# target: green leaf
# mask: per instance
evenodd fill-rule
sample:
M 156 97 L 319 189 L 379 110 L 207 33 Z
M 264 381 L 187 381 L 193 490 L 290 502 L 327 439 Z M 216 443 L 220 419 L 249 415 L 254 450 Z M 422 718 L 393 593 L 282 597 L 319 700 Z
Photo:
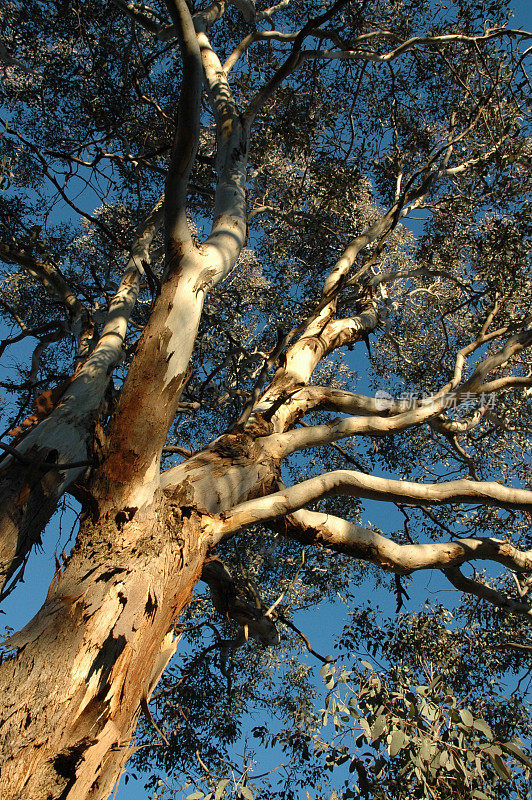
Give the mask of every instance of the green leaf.
M 200 800 L 200 798 L 204 798 L 204 793 L 200 791 L 196 791 L 191 794 L 187 795 L 187 800 Z
M 507 742 L 501 743 L 501 747 L 508 753 L 512 755 L 519 761 L 529 768 L 532 768 L 532 761 L 528 755 L 516 744 L 512 740 Z
M 319 671 L 319 674 L 323 677 L 333 674 L 336 670 L 334 663 L 330 662 L 330 661 L 324 664 L 323 664 Z
M 484 745 L 481 749 L 483 749 L 486 753 L 494 755 L 501 755 L 502 751 L 500 747 L 496 744 L 492 744 L 488 745 Z
M 502 780 L 506 781 L 511 780 L 512 774 L 508 767 L 499 755 L 491 753 L 488 753 L 489 758 L 495 770 L 499 776 Z
M 225 788 L 230 783 L 229 779 L 221 779 L 218 783 L 216 789 L 215 796 L 215 800 L 221 800 L 221 798 L 225 796 Z
M 387 719 L 385 715 L 380 715 L 376 720 L 371 729 L 371 735 L 372 741 L 376 741 L 382 734 L 386 730 L 387 726 Z
M 431 703 L 430 704 L 426 703 L 423 708 L 423 713 L 426 718 L 430 721 L 435 721 L 440 715 L 440 710 L 435 705 Z
M 253 794 L 251 790 L 250 790 L 248 786 L 241 786 L 239 790 L 242 797 L 246 798 L 246 800 L 253 800 Z
M 473 725 L 474 728 L 485 735 L 489 740 L 493 740 L 493 734 L 491 730 L 485 720 L 481 718 L 474 720 Z
M 474 717 L 468 709 L 462 709 L 459 713 L 462 721 L 465 726 L 469 727 L 473 726 L 474 721 Z
M 391 739 L 389 745 L 389 753 L 391 757 L 395 756 L 410 742 L 409 738 L 405 732 L 401 730 L 395 730 L 391 735 Z
M 363 731 L 368 742 L 370 742 L 372 739 L 370 726 L 366 719 L 362 718 L 358 721 Z
M 427 762 L 431 760 L 433 753 L 433 746 L 429 739 L 423 739 L 421 743 L 419 754 L 420 759 L 424 762 Z

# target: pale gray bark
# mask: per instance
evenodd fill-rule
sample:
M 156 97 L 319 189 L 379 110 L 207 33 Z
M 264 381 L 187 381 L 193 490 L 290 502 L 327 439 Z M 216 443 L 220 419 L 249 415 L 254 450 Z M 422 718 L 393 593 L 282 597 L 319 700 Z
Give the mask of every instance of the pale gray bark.
M 306 541 L 326 546 L 373 561 L 386 569 L 399 573 L 405 573 L 429 568 L 442 569 L 474 560 L 490 560 L 501 564 L 510 569 L 525 572 L 532 571 L 532 551 L 520 551 L 508 542 L 491 537 L 483 538 L 465 538 L 448 542 L 400 545 L 376 532 L 330 514 L 319 513 L 302 509 L 290 514 L 289 522 L 301 527 L 301 537 L 307 536 Z

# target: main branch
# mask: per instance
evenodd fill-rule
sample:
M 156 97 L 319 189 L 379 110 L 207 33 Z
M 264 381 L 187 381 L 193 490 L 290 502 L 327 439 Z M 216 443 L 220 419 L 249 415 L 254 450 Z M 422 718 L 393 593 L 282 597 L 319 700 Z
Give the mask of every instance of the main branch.
M 518 509 L 532 512 L 532 491 L 509 488 L 494 482 L 480 482 L 463 479 L 433 484 L 426 484 L 382 478 L 355 471 L 337 470 L 310 479 L 267 496 L 248 501 L 233 508 L 219 519 L 208 522 L 217 540 L 248 524 L 283 516 L 299 509 L 311 502 L 330 496 L 348 495 L 366 499 L 410 504 L 414 506 L 467 503 Z

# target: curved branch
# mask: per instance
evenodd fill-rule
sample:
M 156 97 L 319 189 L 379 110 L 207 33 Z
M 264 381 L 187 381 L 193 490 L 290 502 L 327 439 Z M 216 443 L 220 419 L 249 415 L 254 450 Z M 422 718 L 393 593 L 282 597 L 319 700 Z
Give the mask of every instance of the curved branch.
M 532 550 L 522 552 L 508 542 L 494 538 L 468 538 L 448 542 L 408 545 L 400 545 L 376 532 L 335 516 L 301 509 L 275 524 L 275 530 L 306 545 L 324 546 L 328 549 L 370 562 L 397 575 L 402 575 L 425 569 L 441 569 L 455 587 L 466 593 L 475 595 L 501 608 L 532 618 L 532 606 L 524 602 L 516 601 L 478 581 L 464 577 L 459 568 L 462 564 L 477 560 L 483 560 L 495 562 L 517 572 L 532 572 Z
M 498 367 L 505 366 L 512 357 L 526 348 L 532 345 L 532 329 L 524 329 L 509 338 L 501 349 L 495 353 L 486 357 L 476 366 L 474 371 L 470 378 L 464 383 L 464 390 L 477 391 L 484 381 L 488 374 Z
M 467 538 L 444 542 L 421 544 L 399 544 L 374 531 L 333 515 L 301 509 L 288 516 L 276 525 L 276 530 L 305 544 L 320 545 L 336 551 L 372 562 L 385 569 L 401 575 L 424 569 L 448 569 L 473 560 L 487 560 L 499 563 L 508 568 L 520 572 L 532 572 L 532 551 L 520 551 L 508 542 L 491 537 L 481 538 Z
M 512 599 L 500 592 L 476 580 L 465 577 L 457 566 L 452 568 L 443 570 L 444 573 L 453 586 L 463 592 L 469 594 L 473 594 L 482 599 L 486 600 L 497 607 L 532 618 L 532 606 Z
M 372 397 L 327 386 L 311 385 L 299 389 L 287 402 L 297 403 L 299 412 L 303 415 L 312 410 L 323 410 L 332 411 L 354 415 L 377 416 L 387 417 L 404 412 L 405 406 L 399 402 L 382 403 L 383 401 Z
M 414 506 L 462 503 L 511 508 L 532 512 L 532 491 L 506 487 L 494 482 L 480 482 L 464 479 L 434 484 L 426 484 L 382 478 L 355 471 L 337 470 L 307 480 L 265 497 L 254 499 L 238 505 L 220 517 L 207 523 L 217 540 L 248 524 L 283 516 L 299 509 L 313 501 L 330 496 L 345 495 L 381 501 L 406 503 Z
M 276 451 L 279 458 L 283 458 L 294 452 L 335 442 L 341 439 L 356 435 L 386 436 L 401 432 L 407 428 L 429 421 L 440 414 L 453 403 L 459 402 L 460 396 L 457 392 L 454 396 L 448 395 L 430 398 L 428 402 L 393 416 L 352 416 L 341 419 L 335 419 L 328 423 L 291 430 L 284 433 L 272 434 L 270 438 L 269 446 Z
M 271 435 L 271 447 L 276 447 L 280 458 L 293 452 L 313 447 L 325 445 L 353 435 L 367 435 L 382 436 L 395 434 L 415 425 L 427 422 L 431 424 L 442 412 L 472 399 L 472 395 L 480 398 L 484 395 L 515 386 L 530 386 L 532 382 L 532 373 L 525 376 L 509 375 L 483 383 L 488 374 L 496 368 L 505 366 L 513 356 L 532 345 L 532 330 L 525 329 L 509 338 L 501 349 L 478 364 L 470 378 L 463 383 L 459 389 L 454 390 L 462 375 L 466 356 L 486 342 L 500 335 L 501 330 L 482 337 L 458 352 L 453 379 L 431 397 L 406 410 L 392 400 L 381 401 L 388 411 L 388 417 L 361 416 L 339 419 L 320 425 L 296 429 Z M 445 420 L 440 426 L 452 430 L 467 430 L 470 426 Z M 440 424 L 435 420 L 435 428 Z M 476 417 L 473 425 L 479 421 Z
M 322 49 L 318 50 L 304 51 L 300 53 L 300 60 L 316 59 L 333 60 L 356 60 L 369 61 L 377 63 L 389 63 L 403 54 L 416 49 L 421 45 L 426 45 L 439 48 L 455 43 L 471 44 L 476 45 L 481 42 L 504 36 L 524 38 L 531 38 L 532 34 L 522 30 L 506 29 L 501 28 L 489 31 L 480 36 L 470 36 L 463 34 L 449 34 L 437 36 L 412 37 L 386 53 L 378 53 L 374 51 L 353 48 L 333 50 Z M 387 31 L 376 32 L 376 35 L 391 36 Z M 355 39 L 354 44 L 361 41 L 363 37 Z

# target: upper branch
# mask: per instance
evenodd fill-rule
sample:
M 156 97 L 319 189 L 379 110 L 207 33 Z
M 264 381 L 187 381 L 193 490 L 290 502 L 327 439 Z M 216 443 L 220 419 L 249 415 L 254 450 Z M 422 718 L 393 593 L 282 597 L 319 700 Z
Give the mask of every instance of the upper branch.
M 422 45 L 438 48 L 457 43 L 477 45 L 495 38 L 499 38 L 505 36 L 524 39 L 532 37 L 531 33 L 519 30 L 499 28 L 478 36 L 470 36 L 463 34 L 448 34 L 437 36 L 416 36 L 404 41 L 396 47 L 386 52 L 382 53 L 356 46 L 368 40 L 363 36 L 356 38 L 348 49 L 332 50 L 323 49 L 319 50 L 301 51 L 300 60 L 312 59 L 341 60 L 360 60 L 378 63 L 389 63 L 405 53 L 417 49 Z M 398 38 L 396 34 L 388 31 L 376 31 L 373 35 L 385 38 Z
M 49 294 L 62 302 L 73 319 L 88 317 L 89 313 L 87 309 L 75 294 L 59 267 L 48 260 L 38 258 L 26 251 L 1 243 L 0 248 L 0 259 L 6 262 L 19 265 L 35 278 L 41 282 Z
M 285 337 L 281 347 L 276 348 L 278 357 L 289 340 L 300 334 L 296 341 L 287 348 L 283 365 L 278 368 L 265 392 L 258 397 L 263 384 L 257 384 L 247 410 L 242 416 L 240 422 L 245 423 L 249 417 L 253 418 L 256 414 L 269 415 L 275 431 L 283 431 L 304 414 L 307 406 L 307 399 L 297 391 L 308 383 L 315 368 L 322 358 L 338 347 L 352 343 L 366 337 L 375 329 L 379 319 L 377 305 L 371 297 L 366 297 L 359 302 L 359 314 L 352 318 L 341 320 L 331 319 L 335 304 L 319 305 L 318 309 L 297 329 L 291 332 Z
M 216 160 L 217 182 L 215 193 L 214 219 L 211 231 L 205 243 L 205 251 L 211 257 L 211 272 L 208 279 L 211 286 L 223 279 L 236 262 L 247 237 L 246 190 L 246 175 L 249 138 L 251 123 L 244 125 L 223 68 L 204 31 L 200 30 L 197 35 L 211 108 L 216 122 L 217 140 L 217 155 Z
M 444 395 L 430 399 L 409 410 L 400 412 L 390 416 L 378 416 L 374 414 L 362 416 L 351 416 L 318 425 L 301 428 L 270 436 L 270 446 L 277 451 L 279 457 L 284 457 L 290 453 L 309 448 L 328 444 L 353 435 L 368 435 L 381 436 L 399 433 L 408 428 L 428 421 L 442 413 L 446 408 L 460 399 L 460 393 L 453 395 Z
M 381 409 L 381 416 L 377 416 L 371 403 L 365 402 L 366 411 L 364 416 L 352 416 L 319 425 L 292 430 L 271 435 L 271 445 L 283 457 L 295 451 L 328 444 L 353 435 L 372 435 L 381 436 L 399 433 L 409 427 L 432 421 L 448 408 L 455 407 L 462 400 L 471 400 L 471 395 L 498 391 L 515 386 L 532 384 L 532 376 L 507 375 L 485 382 L 492 370 L 506 366 L 512 357 L 532 345 L 532 329 L 524 328 L 508 338 L 501 348 L 494 353 L 485 357 L 475 368 L 471 377 L 456 388 L 462 376 L 467 356 L 483 345 L 492 341 L 509 330 L 505 327 L 489 333 L 482 331 L 476 340 L 458 352 L 453 379 L 431 397 L 406 410 L 401 404 L 391 402 Z M 299 394 L 302 413 L 314 406 L 314 399 L 319 407 L 351 413 L 350 407 L 362 410 L 360 403 L 354 398 L 338 395 L 335 403 L 332 396 L 322 397 L 317 387 L 314 392 L 309 389 L 311 395 Z M 291 402 L 297 402 L 298 396 L 291 398 Z
M 309 20 L 296 36 L 289 56 L 268 82 L 264 85 L 250 101 L 245 112 L 245 117 L 249 120 L 253 119 L 289 74 L 297 68 L 300 62 L 301 50 L 304 40 L 314 29 L 330 19 L 346 4 L 349 0 L 337 0 L 329 9 L 317 17 Z
M 188 182 L 196 156 L 199 143 L 202 82 L 202 71 L 201 56 L 193 21 L 185 0 L 167 0 L 167 5 L 178 32 L 183 62 L 183 72 L 181 90 L 178 106 L 177 128 L 172 150 L 165 186 L 165 231 L 167 246 L 168 266 L 176 266 L 175 261 L 179 262 L 180 247 L 183 243 L 192 241 L 186 217 L 186 202 Z

